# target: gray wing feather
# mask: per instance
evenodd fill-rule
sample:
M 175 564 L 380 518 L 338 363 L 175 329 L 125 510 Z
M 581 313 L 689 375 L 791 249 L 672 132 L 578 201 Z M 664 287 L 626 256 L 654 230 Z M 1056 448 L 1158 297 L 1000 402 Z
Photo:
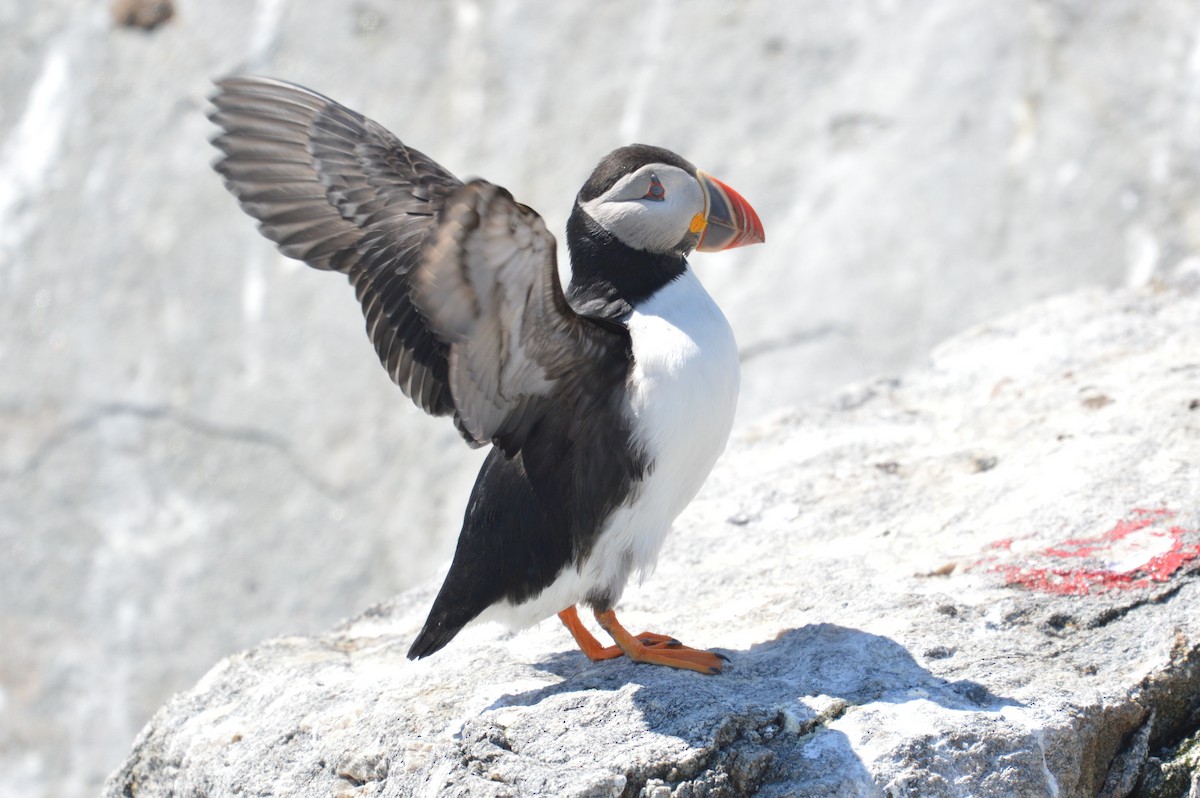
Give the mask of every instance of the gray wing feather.
M 446 200 L 462 183 L 431 159 L 406 145 L 377 123 L 315 92 L 282 81 L 240 76 L 219 80 L 210 118 L 224 130 L 213 141 L 224 156 L 214 165 L 246 212 L 258 220 L 261 232 L 285 254 L 318 269 L 347 273 L 362 306 L 368 334 L 387 373 L 418 406 L 435 415 L 457 414 L 448 385 L 448 347 L 428 327 L 411 301 L 411 273 L 420 262 Z
M 570 405 L 583 388 L 591 365 L 603 361 L 624 344 L 618 335 L 577 315 L 565 301 L 558 275 L 554 239 L 537 213 L 515 202 L 507 190 L 483 181 L 472 181 L 453 195 L 416 281 L 416 302 L 437 334 L 450 343 L 449 370 L 450 385 L 464 427 L 477 442 L 490 441 L 509 451 L 520 446 L 553 395 L 556 403 Z
M 213 140 L 224 156 L 214 165 L 246 212 L 258 220 L 261 232 L 285 254 L 318 269 L 344 272 L 354 286 L 372 342 L 387 373 L 418 406 L 435 415 L 450 415 L 471 445 L 496 444 L 512 457 L 551 407 L 577 403 L 585 394 L 587 380 L 603 368 L 605 383 L 619 380 L 628 342 L 621 331 L 577 315 L 566 302 L 557 273 L 554 239 L 536 212 L 515 202 L 507 191 L 482 180 L 464 184 L 425 155 L 406 145 L 377 123 L 313 91 L 280 81 L 251 77 L 231 77 L 219 81 L 210 118 L 224 130 Z

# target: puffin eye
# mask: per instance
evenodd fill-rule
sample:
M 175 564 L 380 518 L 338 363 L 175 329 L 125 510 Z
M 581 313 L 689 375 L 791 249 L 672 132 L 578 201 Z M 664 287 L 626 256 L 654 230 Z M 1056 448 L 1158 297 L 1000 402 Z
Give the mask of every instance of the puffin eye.
M 664 187 L 655 173 L 650 174 L 651 183 L 649 189 L 643 198 L 654 201 L 664 201 L 666 193 Z

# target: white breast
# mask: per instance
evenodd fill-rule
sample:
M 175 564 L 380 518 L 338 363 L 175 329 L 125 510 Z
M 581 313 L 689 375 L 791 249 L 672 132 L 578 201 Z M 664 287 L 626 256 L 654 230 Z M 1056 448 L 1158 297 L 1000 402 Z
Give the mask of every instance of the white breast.
M 726 445 L 734 417 L 740 378 L 736 343 L 727 320 L 690 269 L 637 308 L 627 322 L 632 338 L 634 365 L 630 376 L 629 407 L 635 441 L 650 458 L 650 471 L 628 501 L 613 514 L 583 569 L 584 582 L 599 592 L 609 592 L 615 603 L 633 569 L 645 573 L 652 569 L 671 523 L 695 496 Z
M 636 443 L 650 459 L 650 470 L 625 503 L 611 515 L 582 568 L 567 567 L 549 587 L 520 606 L 502 602 L 486 610 L 477 620 L 499 620 L 514 628 L 523 628 L 593 596 L 608 595 L 615 604 L 633 570 L 644 574 L 653 568 L 670 525 L 697 493 L 727 443 L 735 411 L 740 377 L 736 344 L 729 323 L 690 269 L 637 308 L 628 321 L 634 358 L 627 409 Z

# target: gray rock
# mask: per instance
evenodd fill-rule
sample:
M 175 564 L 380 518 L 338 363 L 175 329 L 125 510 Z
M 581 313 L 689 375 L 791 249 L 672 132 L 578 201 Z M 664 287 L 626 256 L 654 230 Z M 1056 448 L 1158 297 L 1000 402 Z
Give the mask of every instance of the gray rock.
M 948 334 L 1048 295 L 1096 282 L 1114 286 L 1197 269 L 1195 197 L 1200 193 L 1200 94 L 1195 93 L 1193 41 L 1200 10 L 1191 0 L 1005 3 L 756 0 L 392 3 L 359 0 L 180 3 L 150 32 L 114 22 L 119 3 L 0 0 L 0 348 L 0 771 L 0 793 L 37 797 L 93 795 L 153 710 L 217 659 L 275 634 L 312 632 L 428 578 L 449 555 L 477 460 L 444 425 L 420 416 L 386 379 L 365 339 L 357 306 L 342 281 L 279 259 L 217 182 L 203 109 L 212 77 L 242 69 L 304 82 L 370 114 L 464 175 L 481 174 L 509 187 L 561 230 L 574 193 L 600 154 L 632 139 L 668 145 L 738 187 L 762 214 L 770 244 L 697 262 L 744 345 L 743 420 L 827 394 L 850 380 L 907 370 Z M 1010 465 L 984 450 L 963 454 L 965 467 L 989 475 Z M 876 476 L 902 484 L 913 464 L 883 461 Z M 953 663 L 953 641 L 929 645 Z
M 1139 785 L 1148 761 L 1186 737 L 1200 705 L 1200 288 L 1074 293 L 969 331 L 937 349 L 929 367 L 900 379 L 862 383 L 830 402 L 746 428 L 670 538 L 658 571 L 625 599 L 622 618 L 730 655 L 729 670 L 715 678 L 617 661 L 589 664 L 555 620 L 517 635 L 476 627 L 433 658 L 413 663 L 403 657 L 436 587 L 429 583 L 320 636 L 279 638 L 225 660 L 154 715 L 104 795 L 281 794 L 300 796 L 514 795 L 777 796 L 1127 796 Z

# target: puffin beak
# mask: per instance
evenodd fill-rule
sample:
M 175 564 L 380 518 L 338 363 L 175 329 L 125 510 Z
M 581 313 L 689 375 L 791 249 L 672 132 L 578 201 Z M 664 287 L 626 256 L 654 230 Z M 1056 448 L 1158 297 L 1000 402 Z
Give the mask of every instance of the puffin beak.
M 697 246 L 697 251 L 718 251 L 740 246 L 765 242 L 765 233 L 757 214 L 747 201 L 730 187 L 703 171 L 697 169 L 697 176 L 705 196 L 705 208 L 701 238 Z

